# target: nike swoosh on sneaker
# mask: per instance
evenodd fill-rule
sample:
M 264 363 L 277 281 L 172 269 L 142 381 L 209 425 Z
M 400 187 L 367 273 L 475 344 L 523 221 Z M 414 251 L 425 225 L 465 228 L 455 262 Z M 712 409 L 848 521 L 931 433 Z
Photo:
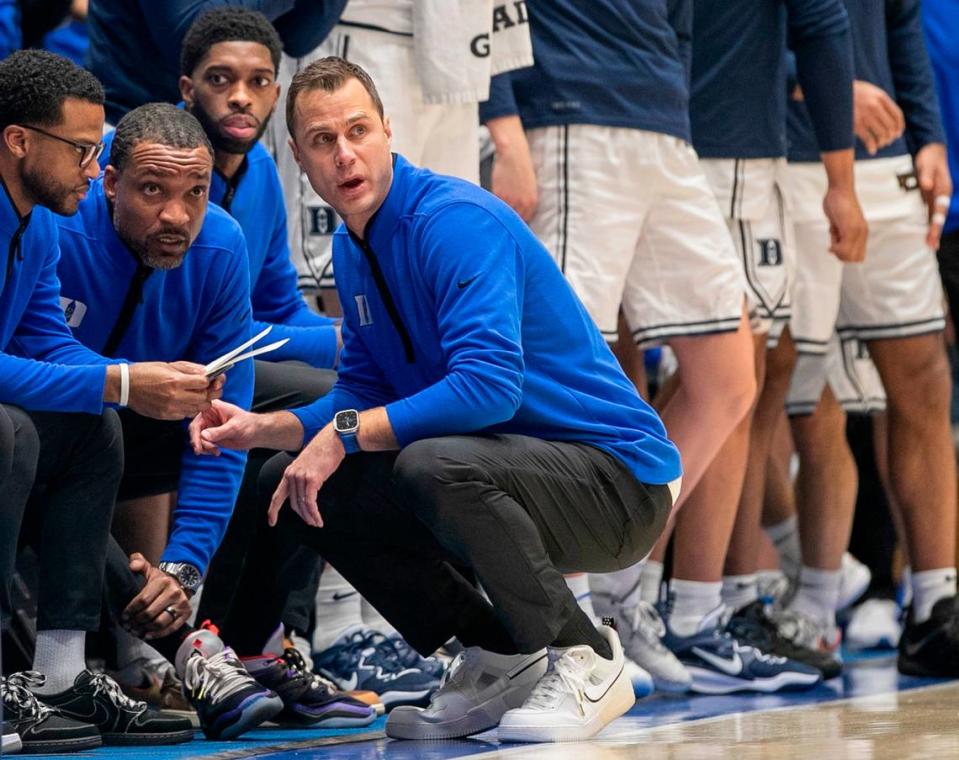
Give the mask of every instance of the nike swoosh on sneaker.
M 333 601 L 338 601 L 354 596 L 359 592 L 354 590 L 347 592 L 335 592 L 332 597 Z
M 923 647 L 933 638 L 941 633 L 941 630 L 937 629 L 931 632 L 916 642 L 912 643 L 908 641 L 904 642 L 904 650 L 906 655 L 910 657 L 916 656 Z
M 616 674 L 607 680 L 597 685 L 587 686 L 584 689 L 584 694 L 587 700 L 593 703 L 597 703 L 603 699 L 612 687 L 616 681 L 622 674 L 624 668 L 624 664 Z
M 732 676 L 740 675 L 743 670 L 743 662 L 738 652 L 734 652 L 732 658 L 728 659 L 715 655 L 709 652 L 694 646 L 691 651 L 704 660 L 715 667 L 722 672 Z
M 352 672 L 349 679 L 342 679 L 344 678 L 335 679 L 337 684 L 341 691 L 345 691 L 346 692 L 356 690 L 358 682 L 358 677 L 356 672 Z

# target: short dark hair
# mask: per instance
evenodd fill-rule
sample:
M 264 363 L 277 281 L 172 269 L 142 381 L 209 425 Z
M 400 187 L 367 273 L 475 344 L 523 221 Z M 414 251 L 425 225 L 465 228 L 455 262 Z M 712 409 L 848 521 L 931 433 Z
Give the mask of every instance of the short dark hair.
M 100 82 L 89 72 L 63 57 L 46 51 L 29 49 L 15 52 L 0 62 L 0 130 L 13 123 L 53 126 L 61 123 L 63 116 L 63 104 L 66 99 L 72 98 L 100 105 L 104 104 L 104 93 Z
M 134 109 L 126 114 L 117 125 L 112 143 L 109 162 L 116 170 L 122 172 L 135 146 L 141 142 L 151 142 L 175 148 L 189 149 L 203 147 L 209 152 L 212 160 L 214 151 L 209 139 L 199 122 L 193 115 L 168 103 L 149 103 Z
M 293 136 L 293 121 L 296 101 L 301 92 L 320 89 L 330 93 L 334 92 L 344 85 L 347 80 L 351 78 L 358 80 L 368 92 L 378 113 L 382 119 L 384 115 L 383 105 L 375 85 L 370 76 L 363 68 L 342 58 L 331 56 L 314 61 L 294 76 L 288 90 L 286 108 L 286 120 L 289 133 Z
M 191 75 L 213 45 L 222 42 L 238 41 L 259 43 L 269 48 L 275 71 L 279 69 L 282 50 L 282 43 L 276 30 L 262 13 L 243 8 L 227 7 L 208 11 L 199 16 L 189 29 L 183 41 L 180 58 L 180 73 L 187 76 Z

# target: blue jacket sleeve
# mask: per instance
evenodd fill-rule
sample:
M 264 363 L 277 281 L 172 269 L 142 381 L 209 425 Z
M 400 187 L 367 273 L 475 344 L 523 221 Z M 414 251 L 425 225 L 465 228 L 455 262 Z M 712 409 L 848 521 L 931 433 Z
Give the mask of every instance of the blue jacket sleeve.
M 54 240 L 46 252 L 44 264 L 26 309 L 5 353 L 0 353 L 0 400 L 31 410 L 100 413 L 103 408 L 102 400 L 107 364 L 116 363 L 91 351 L 77 341 L 67 325 L 59 302 L 60 286 L 56 271 L 60 248 Z
M 506 227 L 488 211 L 470 203 L 454 203 L 429 218 L 416 241 L 424 280 L 432 286 L 442 352 L 446 359 L 446 375 L 442 380 L 407 398 L 390 403 L 385 409 L 401 447 L 419 439 L 477 431 L 511 419 L 522 401 L 524 363 L 521 339 L 521 324 L 524 265 L 518 245 Z
M 367 348 L 350 324 L 349 320 L 344 319 L 342 326 L 343 347 L 337 372 L 337 380 L 330 393 L 307 406 L 291 410 L 304 427 L 303 445 L 307 443 L 327 424 L 331 421 L 336 412 L 347 409 L 365 410 L 385 405 L 396 399 L 397 395 L 370 354 Z
M 298 0 L 294 9 L 274 20 L 274 25 L 283 42 L 285 52 L 292 57 L 306 56 L 322 43 L 336 24 L 347 4 L 347 0 Z
M 14 0 L 0 0 L 0 60 L 1 60 L 22 47 L 22 36 L 20 26 L 20 15 L 19 4 Z
M 161 560 L 189 562 L 204 572 L 221 541 L 230 519 L 239 489 L 247 457 L 245 452 L 223 450 L 218 457 L 194 455 L 185 432 L 177 503 L 173 516 L 173 527 Z M 253 333 L 249 302 L 248 256 L 240 233 L 234 255 L 222 269 L 223 275 L 209 294 L 210 304 L 191 343 L 189 354 L 197 360 L 208 362 L 249 339 Z M 251 407 L 254 379 L 253 362 L 247 359 L 228 371 L 222 398 L 247 410 Z
M 489 99 L 479 104 L 480 122 L 484 124 L 492 119 L 505 116 L 515 115 L 519 113 L 513 91 L 511 73 L 505 72 L 491 78 L 490 83 Z
M 853 120 L 853 85 L 854 73 L 852 43 L 847 14 L 840 0 L 785 0 L 788 6 L 790 47 L 795 52 L 797 74 L 813 125 L 820 151 L 825 152 L 848 149 L 854 147 Z
M 946 143 L 933 77 L 922 30 L 919 0 L 886 0 L 887 49 L 895 88 L 895 99 L 903 111 L 907 125 L 906 135 L 909 148 L 913 154 L 929 143 Z

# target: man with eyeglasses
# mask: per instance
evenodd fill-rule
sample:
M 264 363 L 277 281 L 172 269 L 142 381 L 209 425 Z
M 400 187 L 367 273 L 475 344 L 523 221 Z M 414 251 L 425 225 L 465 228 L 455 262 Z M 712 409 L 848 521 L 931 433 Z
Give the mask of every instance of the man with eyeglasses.
M 0 249 L 0 528 L 0 609 L 5 628 L 12 612 L 10 592 L 19 535 L 35 546 L 40 555 L 37 636 L 32 672 L 15 674 L 0 681 L 5 719 L 12 722 L 27 751 L 78 749 L 111 742 L 143 744 L 187 741 L 193 737 L 189 721 L 148 711 L 145 704 L 126 699 L 109 677 L 87 671 L 84 658 L 85 632 L 99 629 L 106 545 L 123 464 L 121 431 L 117 415 L 109 406 L 127 406 L 144 415 L 173 421 L 194 415 L 219 396 L 222 383 L 209 384 L 200 365 L 183 362 L 129 364 L 105 358 L 78 343 L 67 324 L 83 317 L 81 305 L 62 300 L 56 270 L 60 252 L 54 214 L 74 215 L 97 174 L 103 119 L 103 91 L 94 77 L 67 60 L 49 53 L 31 50 L 16 53 L 0 63 Z M 41 703 L 58 704 L 58 711 L 50 711 Z

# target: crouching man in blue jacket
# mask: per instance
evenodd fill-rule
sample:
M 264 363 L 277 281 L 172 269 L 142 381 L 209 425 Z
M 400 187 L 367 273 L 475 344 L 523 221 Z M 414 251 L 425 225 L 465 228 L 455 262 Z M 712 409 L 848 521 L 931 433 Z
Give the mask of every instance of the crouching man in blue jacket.
M 400 707 L 391 712 L 386 733 L 397 738 L 445 738 L 467 735 L 498 726 L 500 739 L 534 741 L 590 737 L 630 708 L 634 700 L 618 636 L 610 625 L 597 628 L 578 607 L 561 574 L 574 571 L 610 572 L 628 566 L 646 554 L 664 526 L 679 485 L 681 459 L 656 414 L 641 400 L 543 246 L 508 206 L 471 184 L 416 168 L 390 152 L 391 131 L 374 85 L 364 70 L 339 58 L 326 58 L 312 64 L 294 77 L 288 96 L 287 119 L 294 154 L 316 190 L 346 221 L 334 236 L 334 262 L 344 318 L 339 380 L 329 395 L 306 407 L 258 416 L 228 403 L 215 403 L 191 429 L 195 451 L 209 453 L 258 447 L 301 451 L 295 459 L 281 453 L 266 466 L 260 482 L 272 496 L 268 519 L 286 533 L 317 550 L 378 609 L 417 650 L 427 655 L 455 635 L 466 647 L 462 662 L 426 708 Z M 265 588 L 246 594 L 260 605 L 282 604 L 282 593 Z M 456 569 L 466 567 L 478 578 L 488 599 Z

